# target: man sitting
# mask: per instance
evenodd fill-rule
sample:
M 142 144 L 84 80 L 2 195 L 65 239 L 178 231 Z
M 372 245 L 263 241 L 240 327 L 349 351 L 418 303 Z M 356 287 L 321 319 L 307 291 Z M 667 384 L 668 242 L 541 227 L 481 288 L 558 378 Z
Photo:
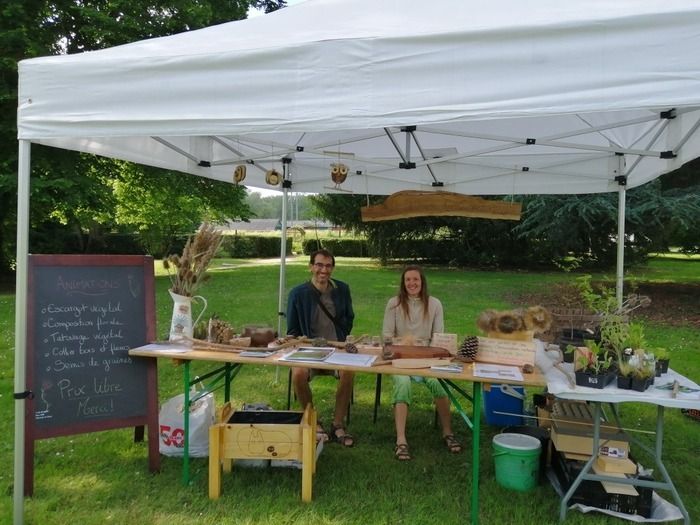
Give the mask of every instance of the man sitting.
M 335 266 L 335 258 L 329 251 L 321 249 L 311 254 L 309 268 L 312 276 L 310 280 L 293 288 L 289 294 L 287 310 L 287 334 L 296 337 L 302 336 L 337 341 L 344 341 L 353 328 L 354 314 L 349 286 L 342 281 L 330 279 Z M 339 380 L 336 395 L 334 418 L 329 432 L 325 433 L 320 421 L 317 432 L 324 441 L 330 438 L 347 447 L 354 446 L 354 437 L 346 431 L 344 421 L 352 394 L 354 373 L 346 371 L 315 370 L 304 368 L 292 368 L 292 380 L 297 398 L 303 409 L 310 402 L 313 406 L 312 394 L 309 383 L 315 375 L 333 373 Z

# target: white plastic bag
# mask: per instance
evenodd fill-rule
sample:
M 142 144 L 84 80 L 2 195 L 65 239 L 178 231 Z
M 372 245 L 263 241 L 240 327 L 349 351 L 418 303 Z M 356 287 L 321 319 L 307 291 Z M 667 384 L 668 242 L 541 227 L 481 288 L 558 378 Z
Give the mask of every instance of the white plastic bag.
M 196 399 L 195 403 L 190 403 L 189 430 L 189 457 L 207 457 L 209 452 L 209 427 L 215 423 L 216 410 L 214 397 L 212 393 L 203 394 L 193 389 L 190 393 L 190 400 Z M 179 394 L 166 401 L 161 407 L 159 414 L 159 449 L 161 454 L 168 456 L 184 456 L 184 394 Z

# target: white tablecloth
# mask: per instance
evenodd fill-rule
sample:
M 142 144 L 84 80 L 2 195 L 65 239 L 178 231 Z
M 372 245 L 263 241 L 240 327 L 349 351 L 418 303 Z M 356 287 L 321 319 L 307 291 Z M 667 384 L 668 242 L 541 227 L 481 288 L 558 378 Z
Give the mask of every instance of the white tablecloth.
M 573 380 L 574 378 L 573 363 L 563 363 L 555 368 L 554 364 L 560 357 L 559 352 L 545 351 L 544 343 L 537 344 L 536 363 L 542 371 L 546 378 L 548 392 L 564 399 L 596 401 L 617 403 L 622 402 L 644 402 L 667 407 L 700 409 L 700 386 L 689 379 L 671 369 L 666 373 L 655 379 L 655 383 L 644 392 L 622 389 L 617 388 L 615 380 L 607 387 L 600 389 L 571 385 L 564 372 Z M 681 386 L 695 391 L 689 392 L 679 391 L 674 399 L 670 389 L 656 388 L 673 383 L 674 379 Z

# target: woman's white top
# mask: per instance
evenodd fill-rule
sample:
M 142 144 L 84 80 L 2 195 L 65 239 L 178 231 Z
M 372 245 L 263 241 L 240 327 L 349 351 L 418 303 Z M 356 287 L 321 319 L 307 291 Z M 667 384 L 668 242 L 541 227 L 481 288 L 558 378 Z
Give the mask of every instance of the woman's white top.
M 382 334 L 391 334 L 395 337 L 402 337 L 411 336 L 428 340 L 432 339 L 432 334 L 444 332 L 443 306 L 437 298 L 430 296 L 427 317 L 424 313 L 423 305 L 419 298 L 409 298 L 409 315 L 407 316 L 403 308 L 398 306 L 398 297 L 396 296 L 388 300 L 385 310 Z

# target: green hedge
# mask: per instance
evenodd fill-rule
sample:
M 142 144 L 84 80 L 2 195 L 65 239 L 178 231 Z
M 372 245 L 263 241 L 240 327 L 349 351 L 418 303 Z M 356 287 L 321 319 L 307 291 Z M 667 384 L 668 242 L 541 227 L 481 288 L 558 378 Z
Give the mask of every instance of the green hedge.
M 307 239 L 302 242 L 303 253 L 309 255 L 319 249 L 328 249 L 334 256 L 357 257 L 369 257 L 373 256 L 366 240 L 362 239 L 351 239 Z
M 134 254 L 139 255 L 148 253 L 141 240 L 139 234 L 121 233 L 100 233 L 96 235 L 90 235 L 83 233 L 78 234 L 74 231 L 64 228 L 58 228 L 50 224 L 47 224 L 30 232 L 30 252 L 35 253 L 80 254 Z
M 268 236 L 244 236 L 235 235 L 231 236 L 224 236 L 222 242 L 221 249 L 224 253 L 233 258 L 264 258 L 279 257 L 281 248 L 281 238 Z M 292 243 L 289 239 L 286 245 L 286 252 L 289 256 L 292 251 Z

